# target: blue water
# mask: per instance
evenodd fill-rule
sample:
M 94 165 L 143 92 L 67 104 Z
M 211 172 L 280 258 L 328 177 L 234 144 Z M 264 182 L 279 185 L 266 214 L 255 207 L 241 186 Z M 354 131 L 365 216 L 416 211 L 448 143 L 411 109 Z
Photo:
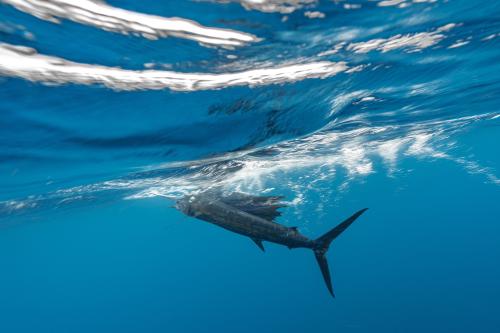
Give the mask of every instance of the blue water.
M 290 13 L 246 7 L 237 2 L 115 0 L 107 3 L 127 10 L 167 17 L 181 17 L 208 26 L 249 33 L 261 40 L 232 49 L 203 45 L 191 40 L 173 37 L 154 40 L 115 32 L 63 18 L 59 24 L 39 19 L 8 4 L 0 4 L 0 43 L 31 47 L 41 54 L 81 63 L 136 70 L 152 69 L 189 73 L 237 73 L 253 69 L 322 61 L 345 62 L 350 70 L 322 78 L 314 77 L 271 84 L 242 85 L 187 92 L 166 89 L 112 89 L 101 83 L 47 82 L 0 70 L 0 332 L 423 332 L 497 332 L 500 328 L 500 6 L 496 1 L 305 1 Z M 277 222 L 296 227 L 312 239 L 322 234 L 362 207 L 371 209 L 333 243 L 328 255 L 336 297 L 330 298 L 311 252 L 268 243 L 264 254 L 249 239 L 186 216 L 173 208 L 175 198 L 214 187 L 257 195 L 284 195 L 288 205 Z

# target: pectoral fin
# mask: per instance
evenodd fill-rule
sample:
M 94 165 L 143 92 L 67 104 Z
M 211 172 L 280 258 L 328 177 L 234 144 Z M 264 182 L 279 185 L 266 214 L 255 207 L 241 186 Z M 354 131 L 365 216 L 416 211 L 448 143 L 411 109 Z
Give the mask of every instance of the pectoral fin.
M 252 238 L 252 239 L 259 248 L 264 252 L 265 252 L 265 249 L 263 245 L 262 240 Z

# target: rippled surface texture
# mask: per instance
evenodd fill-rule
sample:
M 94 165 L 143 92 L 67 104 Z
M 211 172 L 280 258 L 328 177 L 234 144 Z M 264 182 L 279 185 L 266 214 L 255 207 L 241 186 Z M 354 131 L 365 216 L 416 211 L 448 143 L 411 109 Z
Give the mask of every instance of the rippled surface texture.
M 500 149 L 500 6 L 497 1 L 394 0 L 374 1 L 254 0 L 196 1 L 0 0 L 0 332 L 286 332 L 325 331 L 348 332 L 492 332 L 500 330 Z M 172 208 L 173 200 L 211 188 L 261 195 L 284 195 L 289 205 L 277 221 L 315 238 L 361 207 L 370 207 L 366 215 L 333 244 L 329 256 L 337 299 L 329 298 L 311 253 L 268 244 L 264 255 L 247 239 L 187 217 Z

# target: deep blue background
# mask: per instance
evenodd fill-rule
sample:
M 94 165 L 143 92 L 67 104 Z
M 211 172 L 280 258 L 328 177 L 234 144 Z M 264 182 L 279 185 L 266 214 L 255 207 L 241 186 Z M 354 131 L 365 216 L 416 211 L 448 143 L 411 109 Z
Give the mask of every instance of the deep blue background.
M 405 161 L 403 165 L 415 171 L 396 180 L 381 174 L 370 175 L 364 183 L 355 184 L 343 198 L 341 207 L 325 207 L 327 218 L 306 232 L 311 236 L 318 235 L 361 206 L 367 206 L 371 209 L 340 238 L 335 241 L 328 255 L 338 298 L 333 299 L 328 295 L 312 255 L 308 250 L 291 250 L 266 243 L 267 252 L 263 253 L 249 240 L 202 222 L 183 216 L 162 199 L 128 201 L 90 207 L 68 213 L 55 212 L 28 219 L 21 224 L 0 230 L 0 284 L 2 325 L 4 332 L 79 332 L 234 331 L 241 332 L 266 331 L 301 332 L 312 329 L 348 332 L 419 332 L 423 331 L 490 332 L 499 329 L 500 289 L 500 226 L 498 219 L 498 187 L 483 183 L 481 176 L 466 175 L 462 168 L 451 162 L 439 161 L 432 163 Z M 467 136 L 467 140 L 493 140 L 499 136 L 491 129 L 488 134 Z M 285 213 L 282 221 L 300 226 L 302 221 L 294 221 L 292 214 Z

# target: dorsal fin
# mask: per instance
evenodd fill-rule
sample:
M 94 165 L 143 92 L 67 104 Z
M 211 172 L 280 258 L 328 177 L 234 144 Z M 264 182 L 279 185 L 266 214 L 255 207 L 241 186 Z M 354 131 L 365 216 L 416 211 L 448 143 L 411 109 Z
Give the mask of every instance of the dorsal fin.
M 288 206 L 282 202 L 283 197 L 277 196 L 254 196 L 242 193 L 236 192 L 222 198 L 221 201 L 233 207 L 241 210 L 253 215 L 255 215 L 267 220 L 272 221 L 282 214 L 277 209 Z

